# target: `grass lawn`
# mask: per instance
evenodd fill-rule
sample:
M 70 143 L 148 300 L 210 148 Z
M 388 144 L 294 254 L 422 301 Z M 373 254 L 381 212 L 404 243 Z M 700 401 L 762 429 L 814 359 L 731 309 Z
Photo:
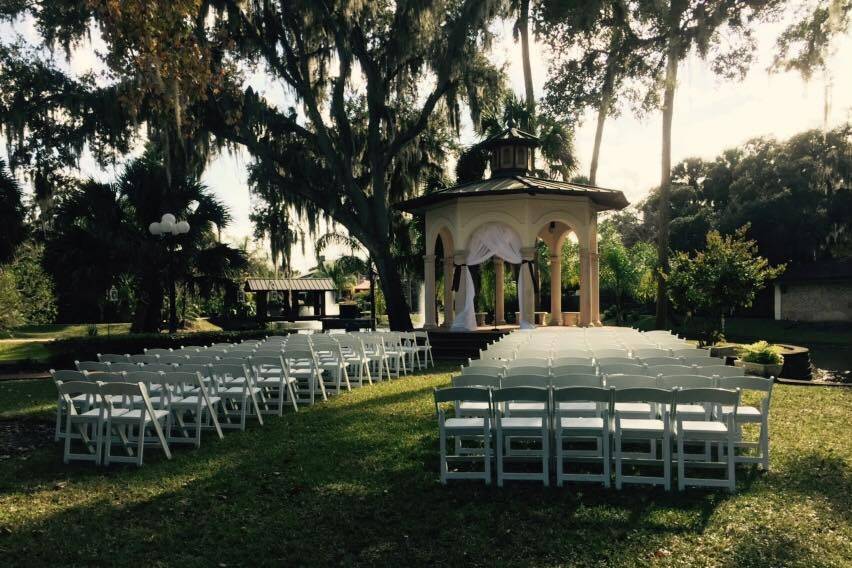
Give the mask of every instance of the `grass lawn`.
M 368 387 L 238 433 L 228 433 L 222 442 L 208 436 L 200 450 L 177 448 L 171 462 L 151 450 L 142 469 L 125 466 L 98 469 L 90 464 L 62 465 L 59 445 L 48 445 L 29 454 L 0 460 L 0 553 L 6 566 L 111 564 L 217 566 L 255 564 L 492 565 L 693 566 L 849 566 L 852 562 L 852 448 L 847 429 L 852 415 L 852 389 L 776 386 L 771 417 L 772 469 L 769 474 L 741 473 L 738 493 L 691 490 L 683 494 L 631 487 L 619 492 L 588 485 L 544 488 L 532 482 L 508 484 L 504 490 L 474 482 L 455 482 L 445 488 L 438 483 L 437 432 L 430 391 L 449 382 L 449 373 L 438 371 Z M 14 415 L 29 420 L 50 420 L 54 391 L 50 381 L 0 383 L 0 418 Z
M 50 354 L 42 342 L 32 341 L 34 342 L 28 342 L 4 341 L 0 340 L 0 362 L 6 362 L 30 360 L 45 360 L 49 358 Z
M 91 324 L 46 324 L 44 325 L 30 325 L 14 328 L 10 333 L 10 338 L 19 339 L 42 339 L 46 340 L 57 339 L 65 339 L 75 337 L 84 337 L 88 336 L 88 326 Z M 98 335 L 121 335 L 129 333 L 130 327 L 130 323 L 113 323 L 111 324 L 97 324 Z

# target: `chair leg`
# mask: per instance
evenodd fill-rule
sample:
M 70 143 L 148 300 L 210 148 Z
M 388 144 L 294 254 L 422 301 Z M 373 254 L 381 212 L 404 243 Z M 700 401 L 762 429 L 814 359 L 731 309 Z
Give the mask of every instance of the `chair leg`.
M 729 438 L 728 445 L 727 470 L 729 486 L 728 487 L 731 493 L 735 492 L 736 488 L 735 473 L 735 465 L 736 461 L 735 457 L 734 448 L 735 443 L 733 438 Z
M 497 454 L 496 458 L 497 474 L 497 483 L 498 487 L 503 487 L 503 475 L 504 471 L 503 456 L 504 452 L 503 449 L 503 437 L 502 430 L 498 428 L 497 431 L 496 450 Z
M 563 487 L 563 482 L 562 478 L 564 471 L 564 460 L 563 451 L 564 453 L 563 444 L 564 442 L 561 429 L 558 429 L 555 433 L 555 457 L 556 461 L 555 465 L 556 477 L 556 487 Z
M 608 432 L 604 432 L 602 438 L 602 446 L 603 450 L 602 457 L 603 467 L 604 487 L 609 488 L 611 485 L 611 475 L 610 471 L 611 467 L 610 459 L 609 436 Z
M 549 486 L 549 457 L 550 453 L 549 436 L 549 429 L 545 427 L 542 431 L 542 466 L 543 484 L 545 487 Z
M 614 447 L 613 452 L 615 460 L 615 481 L 617 490 L 621 490 L 623 485 L 622 478 L 622 445 L 620 428 L 616 427 L 614 435 Z
M 762 460 L 761 465 L 763 470 L 768 472 L 770 467 L 769 446 L 769 439 L 768 422 L 765 420 L 761 422 L 760 441 L 760 448 Z
M 664 470 L 664 486 L 666 491 L 671 491 L 671 441 L 669 432 L 665 431 L 663 436 L 662 449 L 662 455 Z
M 678 490 L 682 492 L 685 488 L 685 470 L 684 447 L 683 435 L 677 435 L 678 467 Z
M 445 430 L 441 427 L 440 434 L 440 475 L 442 485 L 447 485 L 447 477 L 448 469 L 446 447 L 446 435 Z
M 138 426 L 137 460 L 137 466 L 141 467 L 143 464 L 144 440 L 145 436 L 145 417 L 146 415 L 143 411 L 142 417 Z M 128 425 L 128 432 L 133 426 Z
M 491 485 L 491 445 L 490 426 L 487 420 L 486 421 L 483 437 L 484 445 L 484 467 L 485 481 L 486 485 Z

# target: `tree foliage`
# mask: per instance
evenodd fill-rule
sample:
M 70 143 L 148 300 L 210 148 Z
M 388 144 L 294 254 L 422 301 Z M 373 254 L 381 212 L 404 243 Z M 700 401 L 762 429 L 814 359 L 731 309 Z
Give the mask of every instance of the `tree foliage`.
M 44 244 L 32 241 L 27 241 L 17 248 L 13 261 L 9 264 L 8 269 L 14 276 L 15 283 L 21 299 L 21 316 L 26 324 L 49 324 L 55 321 L 57 311 L 53 280 L 46 272 L 43 267 Z
M 670 202 L 671 229 L 670 246 L 673 251 L 695 251 L 703 247 L 703 236 L 712 228 L 728 234 L 750 222 L 750 236 L 758 243 L 761 253 L 774 263 L 805 263 L 820 259 L 843 258 L 852 252 L 852 190 L 852 126 L 844 125 L 827 132 L 813 130 L 804 132 L 784 141 L 758 137 L 739 147 L 726 150 L 713 160 L 690 158 L 676 165 L 672 173 L 673 184 Z M 635 234 L 638 239 L 652 238 L 660 205 L 659 192 L 654 191 L 637 207 L 643 218 L 623 216 L 622 234 Z
M 825 68 L 831 49 L 833 40 L 847 31 L 852 17 L 852 0 L 816 0 L 802 3 L 794 20 L 779 36 L 777 42 L 777 52 L 772 65 L 773 70 L 798 71 L 805 79 L 809 79 L 815 71 Z
M 0 332 L 8 330 L 24 323 L 22 311 L 23 307 L 22 299 L 18 290 L 14 274 L 8 267 L 0 267 Z
M 736 230 L 734 234 L 723 236 L 717 230 L 707 233 L 705 249 L 691 254 L 679 252 L 672 257 L 670 271 L 663 275 L 667 281 L 669 297 L 674 307 L 689 317 L 696 315 L 706 315 L 711 326 L 705 338 L 711 342 L 717 341 L 724 333 L 724 316 L 736 308 L 749 307 L 757 294 L 768 282 L 778 277 L 785 270 L 785 265 L 773 267 L 766 258 L 759 255 L 756 241 L 746 239 L 747 225 Z
M 11 259 L 17 247 L 24 239 L 26 235 L 25 214 L 22 189 L 16 180 L 8 170 L 4 161 L 0 158 L 0 264 L 7 262 Z
M 217 232 L 228 224 L 230 216 L 226 208 L 195 178 L 190 176 L 168 182 L 161 156 L 151 149 L 145 156 L 128 164 L 116 184 L 105 184 L 89 180 L 63 198 L 58 206 L 53 229 L 48 235 L 45 253 L 45 263 L 56 282 L 60 314 L 63 319 L 90 321 L 102 315 L 108 290 L 125 274 L 132 275 L 136 290 L 133 327 L 141 331 L 155 331 L 160 325 L 167 266 L 171 263 L 176 279 L 183 285 L 205 292 L 224 287 L 235 289 L 234 280 L 246 262 L 242 252 L 218 241 Z M 177 237 L 173 253 L 166 250 L 166 244 L 149 233 L 147 226 L 167 211 L 190 223 L 190 233 Z

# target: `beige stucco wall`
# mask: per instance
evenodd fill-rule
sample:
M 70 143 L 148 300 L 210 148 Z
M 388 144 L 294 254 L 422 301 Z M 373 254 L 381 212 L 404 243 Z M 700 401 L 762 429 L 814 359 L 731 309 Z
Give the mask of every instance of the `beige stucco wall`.
M 440 206 L 430 209 L 426 214 L 426 254 L 434 254 L 435 240 L 440 233 L 447 232 L 451 236 L 456 250 L 466 250 L 471 235 L 484 223 L 499 222 L 513 228 L 521 238 L 523 246 L 533 246 L 540 231 L 552 221 L 564 223 L 575 232 L 582 247 L 586 249 L 598 210 L 588 197 L 563 196 L 553 197 L 548 196 L 520 194 L 502 197 L 493 195 L 481 198 L 469 198 L 450 201 Z
M 780 285 L 780 293 L 776 291 L 776 303 L 780 299 L 780 318 L 784 320 L 805 321 L 852 321 L 852 283 L 832 282 L 822 282 L 820 283 L 788 283 Z M 776 305 L 776 314 L 778 310 Z

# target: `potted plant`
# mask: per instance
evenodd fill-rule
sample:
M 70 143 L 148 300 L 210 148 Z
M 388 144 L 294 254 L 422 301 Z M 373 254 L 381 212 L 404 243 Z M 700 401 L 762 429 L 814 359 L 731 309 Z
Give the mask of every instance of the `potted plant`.
M 759 341 L 755 343 L 741 347 L 739 351 L 739 359 L 735 360 L 735 365 L 744 369 L 747 373 L 754 374 L 765 377 L 775 377 L 779 376 L 783 367 L 784 359 L 779 348 L 764 341 Z

